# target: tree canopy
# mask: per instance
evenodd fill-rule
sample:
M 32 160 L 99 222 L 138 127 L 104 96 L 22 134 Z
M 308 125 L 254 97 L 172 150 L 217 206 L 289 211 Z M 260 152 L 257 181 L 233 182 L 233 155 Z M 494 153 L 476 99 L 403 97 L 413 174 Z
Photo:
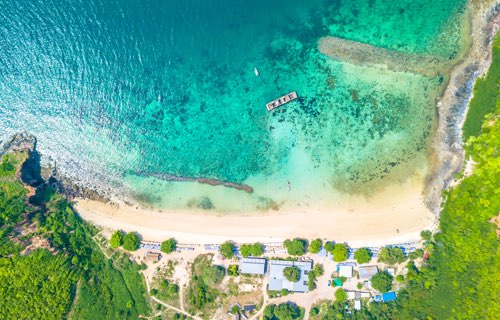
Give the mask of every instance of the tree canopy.
M 320 239 L 316 239 L 312 241 L 311 242 L 309 246 L 309 252 L 315 254 L 319 253 L 322 247 L 322 240 Z
M 301 270 L 298 267 L 294 266 L 290 266 L 283 269 L 283 274 L 286 279 L 291 282 L 298 282 L 300 279 L 301 274 Z
M 338 288 L 335 292 L 335 301 L 339 302 L 343 302 L 347 301 L 348 297 L 347 293 L 344 289 L 340 288 Z
M 230 241 L 226 241 L 220 246 L 219 251 L 222 256 L 227 259 L 230 259 L 234 257 L 234 253 L 235 247 L 234 243 Z
M 140 245 L 140 239 L 138 235 L 134 232 L 129 232 L 123 236 L 123 246 L 122 244 L 123 249 L 127 250 L 128 251 L 134 251 L 138 249 Z
M 264 313 L 264 320 L 293 320 L 301 318 L 302 314 L 301 309 L 296 305 L 292 303 L 288 302 L 289 303 L 282 303 L 278 305 L 270 304 L 265 308 Z
M 371 283 L 373 288 L 383 293 L 390 291 L 392 286 L 393 276 L 386 271 L 382 272 L 380 272 L 374 275 L 371 279 Z
M 290 240 L 288 239 L 284 241 L 284 245 L 287 250 L 288 254 L 291 255 L 300 256 L 305 254 L 306 252 L 307 245 L 307 241 L 303 239 L 298 238 L 294 238 L 296 239 Z
M 332 253 L 332 252 L 334 248 L 335 243 L 330 241 L 327 241 L 324 246 L 325 250 L 328 252 Z
M 370 262 L 372 257 L 372 252 L 367 248 L 361 248 L 357 250 L 356 250 L 354 254 L 354 258 L 356 259 L 357 263 L 362 264 Z
M 260 256 L 264 253 L 264 249 L 262 244 L 258 243 L 253 243 L 255 244 L 244 244 L 240 246 L 240 252 L 243 257 L 247 257 L 252 256 L 256 257 Z
M 113 248 L 117 248 L 121 246 L 122 246 L 123 242 L 124 232 L 120 231 L 122 230 L 116 230 L 112 235 L 110 241 L 110 246 Z
M 404 262 L 407 259 L 404 254 L 401 248 L 397 247 L 384 247 L 379 251 L 378 256 L 378 261 L 381 262 L 391 265 L 393 265 Z
M 169 238 L 171 239 L 166 240 L 161 243 L 161 251 L 164 253 L 168 254 L 176 250 L 176 240 L 173 238 Z
M 341 262 L 347 260 L 348 254 L 348 250 L 346 245 L 342 243 L 336 243 L 334 246 L 332 253 L 333 255 L 334 261 L 339 262 Z

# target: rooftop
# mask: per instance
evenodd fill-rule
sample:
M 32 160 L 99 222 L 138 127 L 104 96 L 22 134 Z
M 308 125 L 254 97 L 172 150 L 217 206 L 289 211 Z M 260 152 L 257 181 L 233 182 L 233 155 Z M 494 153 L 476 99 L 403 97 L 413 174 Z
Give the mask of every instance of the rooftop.
M 266 271 L 266 259 L 256 258 L 243 258 L 241 261 L 240 268 L 240 272 L 246 274 L 255 274 L 264 275 Z
M 338 266 L 337 268 L 339 275 L 339 277 L 343 277 L 350 278 L 353 276 L 353 267 L 351 266 L 341 265 L 343 266 Z
M 268 263 L 270 264 L 269 289 L 271 291 L 280 291 L 283 289 L 294 292 L 304 292 L 308 291 L 308 274 L 312 269 L 312 261 L 303 262 L 295 261 L 272 260 Z M 300 278 L 298 282 L 291 282 L 286 279 L 283 274 L 283 270 L 287 267 L 291 266 L 297 266 L 301 271 Z
M 360 266 L 359 269 L 359 278 L 362 279 L 368 279 L 370 278 L 377 273 L 378 273 L 378 267 L 374 265 L 370 266 Z

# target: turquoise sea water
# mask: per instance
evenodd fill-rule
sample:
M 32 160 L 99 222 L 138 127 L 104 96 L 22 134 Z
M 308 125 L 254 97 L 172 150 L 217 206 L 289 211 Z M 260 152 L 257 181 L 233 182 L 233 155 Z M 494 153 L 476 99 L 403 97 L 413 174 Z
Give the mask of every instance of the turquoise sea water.
M 321 37 L 331 35 L 412 54 L 432 55 L 454 59 L 460 50 L 461 16 L 464 11 L 465 0 L 427 1 L 363 1 L 290 0 L 264 1 L 212 0 L 154 1 L 33 1 L 1 1 L 0 6 L 0 141 L 22 129 L 35 134 L 45 161 L 55 162 L 61 173 L 90 188 L 168 208 L 204 207 L 222 211 L 251 211 L 309 199 L 319 191 L 366 192 L 387 180 L 400 181 L 425 165 L 428 145 L 435 119 L 434 97 L 441 89 L 443 78 L 428 78 L 417 74 L 392 72 L 382 68 L 355 66 L 332 60 L 318 52 L 317 43 Z M 250 195 L 241 191 L 186 182 L 167 182 L 153 177 L 158 174 L 214 179 L 251 185 L 255 192 Z M 265 103 L 291 91 L 297 91 L 299 99 L 274 112 L 266 111 Z M 255 77 L 254 68 L 261 74 Z

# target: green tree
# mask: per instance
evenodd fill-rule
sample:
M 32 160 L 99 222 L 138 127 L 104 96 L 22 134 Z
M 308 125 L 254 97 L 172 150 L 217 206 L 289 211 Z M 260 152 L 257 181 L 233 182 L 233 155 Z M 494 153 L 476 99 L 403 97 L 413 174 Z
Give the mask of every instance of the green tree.
M 346 245 L 342 243 L 339 243 L 335 244 L 332 252 L 334 260 L 334 261 L 339 262 L 341 262 L 347 260 L 348 254 L 348 250 Z
M 123 242 L 122 246 L 124 250 L 130 251 L 134 251 L 138 249 L 140 244 L 140 239 L 138 235 L 134 232 L 129 232 L 123 236 Z
M 290 303 L 281 303 L 274 308 L 274 317 L 278 320 L 294 320 L 299 318 L 301 314 L 300 308 L 294 304 Z
M 301 274 L 301 270 L 298 267 L 294 266 L 290 266 L 283 269 L 283 274 L 286 279 L 291 282 L 298 282 L 300 279 Z
M 316 277 L 319 277 L 323 275 L 324 273 L 324 268 L 322 264 L 318 263 L 314 265 L 313 271 Z
M 335 292 L 335 300 L 338 302 L 342 303 L 346 301 L 347 301 L 348 295 L 347 297 L 347 292 L 343 289 L 342 288 L 338 288 Z
M 330 241 L 329 241 L 325 243 L 324 247 L 327 252 L 332 253 L 334 248 L 335 243 Z
M 117 248 L 121 246 L 122 246 L 123 242 L 124 232 L 120 230 L 116 230 L 112 235 L 110 239 L 110 246 L 113 248 Z
M 262 244 L 260 243 L 253 243 L 251 247 L 251 255 L 255 257 L 256 257 L 260 256 L 264 254 L 264 248 Z
M 229 265 L 227 271 L 229 276 L 234 276 L 232 277 L 238 276 L 238 265 Z
M 424 251 L 422 249 L 418 249 L 409 253 L 408 257 L 410 260 L 414 260 L 418 258 L 420 258 L 424 256 Z
M 266 306 L 264 310 L 264 320 L 273 320 L 274 318 L 274 310 L 276 305 L 272 304 L 270 304 Z
M 249 257 L 250 255 L 256 257 L 260 256 L 264 253 L 264 249 L 262 244 L 258 243 L 253 243 L 255 244 L 244 244 L 240 246 L 240 254 L 244 257 Z
M 244 244 L 240 246 L 239 250 L 241 255 L 246 258 L 247 256 L 248 258 L 251 254 L 251 245 L 249 244 Z
M 284 245 L 287 250 L 288 254 L 291 255 L 300 256 L 305 254 L 306 253 L 307 241 L 303 239 L 298 238 L 294 238 L 296 239 L 290 240 L 288 239 L 284 241 Z
M 357 250 L 356 250 L 354 254 L 354 258 L 356 259 L 357 263 L 362 264 L 370 262 L 372 257 L 372 252 L 367 248 L 361 248 Z
M 373 288 L 383 293 L 390 291 L 390 290 L 392 286 L 393 276 L 386 271 L 382 272 L 380 272 L 374 275 L 371 279 L 371 283 Z
M 308 247 L 310 253 L 316 254 L 319 253 L 322 247 L 322 240 L 320 239 L 315 239 L 310 243 L 309 248 Z
M 172 238 L 169 238 L 171 239 L 166 240 L 161 243 L 161 251 L 164 253 L 168 254 L 176 250 L 176 240 Z
M 226 241 L 220 246 L 219 251 L 222 256 L 227 259 L 230 259 L 234 257 L 234 252 L 235 248 L 234 243 L 230 241 Z
M 422 239 L 427 241 L 431 240 L 432 236 L 432 232 L 428 230 L 424 230 L 422 231 L 421 231 L 420 235 Z
M 406 261 L 406 258 L 401 248 L 397 247 L 385 247 L 380 250 L 380 251 L 378 255 L 378 261 L 381 262 L 391 265 L 394 265 Z
M 310 309 L 310 316 L 314 316 L 318 315 L 320 310 L 319 309 L 318 307 L 314 307 Z

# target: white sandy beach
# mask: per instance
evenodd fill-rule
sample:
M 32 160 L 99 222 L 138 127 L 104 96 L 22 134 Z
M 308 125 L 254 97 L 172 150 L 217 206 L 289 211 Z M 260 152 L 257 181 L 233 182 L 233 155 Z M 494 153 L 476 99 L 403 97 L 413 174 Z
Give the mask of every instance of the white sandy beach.
M 144 240 L 159 241 L 172 237 L 183 243 L 218 243 L 229 239 L 237 242 L 270 241 L 280 241 L 291 237 L 318 238 L 339 241 L 347 241 L 351 246 L 377 245 L 418 240 L 420 231 L 432 227 L 436 217 L 425 207 L 421 193 L 423 186 L 423 180 L 419 175 L 403 184 L 390 187 L 371 199 L 356 197 L 330 210 L 284 210 L 257 215 L 247 215 L 231 214 L 218 216 L 193 212 L 184 213 L 164 212 L 123 205 L 118 206 L 90 200 L 78 200 L 75 208 L 84 219 L 102 227 L 127 231 L 135 231 L 141 234 Z

